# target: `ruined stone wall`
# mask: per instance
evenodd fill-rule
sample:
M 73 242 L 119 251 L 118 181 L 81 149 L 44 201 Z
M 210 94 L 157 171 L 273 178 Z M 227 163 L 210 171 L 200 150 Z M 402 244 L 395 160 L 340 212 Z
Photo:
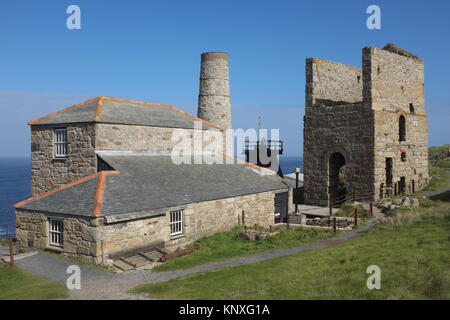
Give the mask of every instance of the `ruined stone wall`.
M 322 59 L 316 58 L 308 58 L 306 61 L 306 90 L 305 94 L 306 98 L 306 112 L 308 112 L 308 108 L 318 104 L 331 105 L 340 105 L 362 101 L 362 70 L 356 67 Z
M 386 185 L 386 158 L 392 158 L 393 188 L 404 176 L 407 192 L 414 182 L 414 189 L 418 190 L 426 184 L 428 177 L 427 123 L 424 106 L 424 63 L 418 58 L 368 46 L 362 50 L 363 70 L 315 58 L 307 59 L 306 66 L 306 89 L 304 128 L 305 202 L 318 204 L 327 198 L 326 191 L 328 184 L 329 155 L 336 150 L 344 155 L 347 167 L 350 159 L 351 168 L 346 168 L 345 176 L 351 179 L 350 185 L 361 195 L 372 191 L 374 200 L 380 197 L 380 184 Z M 399 120 L 402 115 L 406 120 L 406 141 L 399 141 Z M 342 104 L 341 101 L 353 102 L 362 100 L 362 103 Z M 402 160 L 402 152 L 407 155 Z
M 373 149 L 374 145 L 373 136 L 373 112 L 359 103 L 353 104 L 330 106 L 315 106 L 311 109 L 315 112 L 308 112 L 304 118 L 304 172 L 305 204 L 327 205 L 329 180 L 329 159 L 333 153 L 338 152 L 345 158 L 345 174 L 348 191 L 355 189 L 361 195 L 373 191 L 373 187 L 370 182 L 373 178 Z
M 55 158 L 54 153 L 54 132 L 55 126 L 31 126 L 31 166 L 32 170 L 31 193 L 32 196 L 45 192 L 96 172 L 95 142 L 95 132 L 93 124 L 76 124 L 72 125 L 67 125 L 68 158 Z
M 415 190 L 421 189 L 425 184 L 428 178 L 428 166 L 427 121 L 424 105 L 424 63 L 418 59 L 401 55 L 372 47 L 363 48 L 364 100 L 365 104 L 372 108 L 375 113 L 375 126 L 374 130 L 375 136 L 375 189 L 379 189 L 381 183 L 386 184 L 386 158 L 393 158 L 393 184 L 398 183 L 401 177 L 405 177 L 407 190 L 414 179 Z M 406 141 L 399 141 L 399 116 L 404 116 L 406 120 Z M 401 156 L 402 151 L 406 153 L 406 161 L 402 161 Z

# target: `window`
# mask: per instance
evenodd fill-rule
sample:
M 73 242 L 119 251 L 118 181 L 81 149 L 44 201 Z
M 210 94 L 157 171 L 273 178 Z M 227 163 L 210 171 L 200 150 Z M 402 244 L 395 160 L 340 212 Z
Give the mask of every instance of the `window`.
M 55 219 L 50 219 L 48 220 L 49 224 L 49 244 L 53 246 L 63 247 L 63 220 Z
M 177 210 L 175 211 L 171 211 L 170 214 L 170 224 L 171 236 L 173 236 L 178 235 L 183 233 L 183 210 Z
M 405 141 L 406 135 L 406 121 L 404 116 L 402 114 L 399 118 L 399 141 Z
M 401 153 L 401 160 L 402 162 L 406 162 L 407 160 L 406 153 L 407 152 L 403 151 Z
M 416 112 L 415 111 L 413 103 L 410 103 L 410 112 L 412 113 Z
M 64 158 L 68 156 L 67 147 L 68 143 L 67 142 L 67 129 L 65 128 L 57 128 L 59 129 L 55 129 L 55 138 L 54 149 L 55 157 L 58 158 Z

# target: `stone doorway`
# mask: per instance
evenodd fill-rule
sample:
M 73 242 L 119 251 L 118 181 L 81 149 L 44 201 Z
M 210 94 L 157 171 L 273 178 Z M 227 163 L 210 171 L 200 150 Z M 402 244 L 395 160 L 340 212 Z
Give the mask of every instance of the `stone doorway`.
M 347 193 L 345 179 L 344 168 L 345 162 L 346 164 L 345 158 L 340 152 L 336 152 L 330 155 L 329 162 L 329 193 L 331 199 L 336 199 L 343 196 Z

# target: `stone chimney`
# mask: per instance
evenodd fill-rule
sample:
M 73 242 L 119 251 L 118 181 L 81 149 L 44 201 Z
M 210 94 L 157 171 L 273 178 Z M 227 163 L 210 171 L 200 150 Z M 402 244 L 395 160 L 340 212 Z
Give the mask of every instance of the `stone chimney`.
M 223 52 L 206 52 L 201 55 L 200 88 L 198 102 L 198 117 L 209 122 L 213 123 L 228 129 L 232 129 L 231 112 L 231 108 L 229 90 L 228 54 Z

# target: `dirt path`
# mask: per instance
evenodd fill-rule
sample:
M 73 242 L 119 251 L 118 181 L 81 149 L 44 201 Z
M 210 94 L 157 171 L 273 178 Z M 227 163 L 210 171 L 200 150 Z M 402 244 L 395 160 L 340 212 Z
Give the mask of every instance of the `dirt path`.
M 227 260 L 215 262 L 187 269 L 162 272 L 153 272 L 149 270 L 138 270 L 126 273 L 119 274 L 97 268 L 81 265 L 81 290 L 71 290 L 70 299 L 145 299 L 146 297 L 142 295 L 132 295 L 125 292 L 141 284 L 161 282 L 200 272 L 208 271 L 229 266 L 236 266 L 258 262 L 282 256 L 294 254 L 305 251 L 339 245 L 339 244 L 359 236 L 381 221 L 382 217 L 369 220 L 366 225 L 332 238 L 320 240 L 313 243 L 301 245 L 293 248 L 273 250 L 256 255 L 232 258 Z M 19 260 L 15 263 L 21 268 L 36 275 L 48 278 L 53 281 L 65 283 L 69 275 L 66 272 L 67 267 L 72 264 L 68 258 L 56 257 L 46 254 L 36 254 L 36 255 Z

